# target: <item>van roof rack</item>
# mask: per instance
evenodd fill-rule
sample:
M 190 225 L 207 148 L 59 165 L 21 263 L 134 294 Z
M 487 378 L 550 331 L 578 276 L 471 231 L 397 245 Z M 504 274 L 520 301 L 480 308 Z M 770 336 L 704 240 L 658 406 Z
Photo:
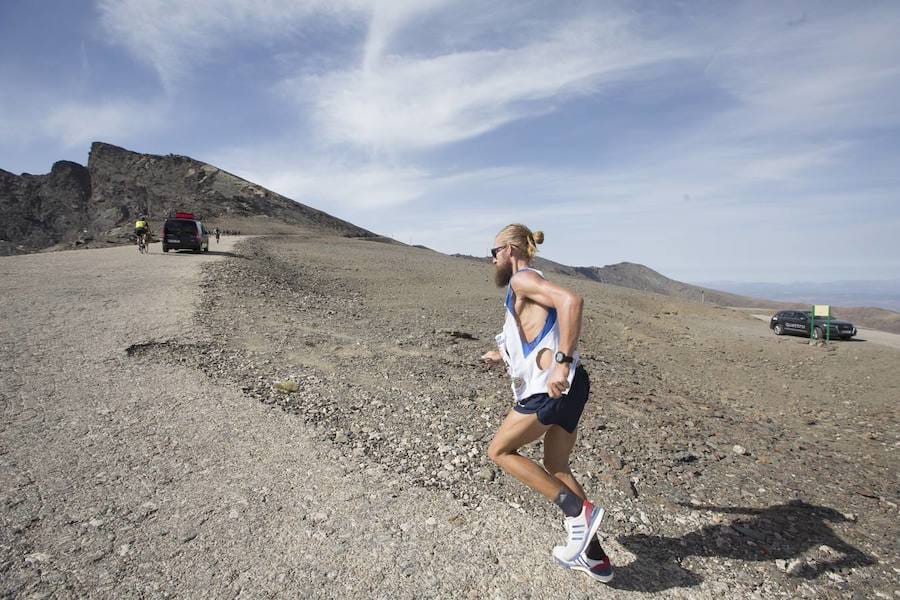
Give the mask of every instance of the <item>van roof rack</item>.
M 196 214 L 189 212 L 183 211 L 173 210 L 169 212 L 168 218 L 185 219 L 197 220 L 201 220 L 200 216 Z

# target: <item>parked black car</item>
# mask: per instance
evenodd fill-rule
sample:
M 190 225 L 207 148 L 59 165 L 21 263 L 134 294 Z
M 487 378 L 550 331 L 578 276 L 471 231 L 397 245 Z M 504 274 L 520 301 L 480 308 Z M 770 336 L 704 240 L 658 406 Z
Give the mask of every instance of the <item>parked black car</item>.
M 770 320 L 770 327 L 776 335 L 792 334 L 810 336 L 810 313 L 806 311 L 784 310 L 776 313 Z M 827 327 L 827 338 L 832 339 L 849 339 L 857 334 L 857 330 L 853 324 L 847 321 L 834 319 L 828 319 L 816 316 L 812 325 L 813 338 L 825 340 Z
M 191 213 L 183 212 L 177 212 L 166 220 L 161 233 L 162 248 L 164 253 L 170 250 L 188 249 L 198 253 L 209 250 L 209 233 L 199 218 Z

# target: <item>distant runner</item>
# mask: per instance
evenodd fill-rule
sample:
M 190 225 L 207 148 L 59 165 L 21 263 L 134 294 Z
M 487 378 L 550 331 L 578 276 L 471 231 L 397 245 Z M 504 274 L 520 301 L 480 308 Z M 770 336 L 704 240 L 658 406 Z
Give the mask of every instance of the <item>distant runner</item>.
M 605 511 L 590 502 L 569 468 L 569 457 L 576 441 L 576 429 L 590 391 L 589 379 L 575 349 L 581 327 L 583 300 L 576 294 L 546 280 L 541 273 L 528 265 L 545 236 L 539 231 L 533 233 L 522 224 L 511 224 L 499 232 L 491 249 L 497 287 L 508 286 L 505 303 L 506 318 L 503 330 L 496 338 L 499 350 L 486 352 L 481 358 L 490 365 L 505 363 L 511 378 L 515 403 L 488 446 L 488 457 L 502 469 L 558 505 L 565 515 L 566 544 L 553 548 L 554 559 L 565 567 L 583 571 L 596 580 L 607 582 L 613 578 L 613 568 L 595 535 Z M 543 467 L 518 453 L 518 449 L 542 437 L 544 450 Z
M 217 226 L 214 231 L 215 237 L 217 244 L 219 243 L 220 237 L 220 230 Z

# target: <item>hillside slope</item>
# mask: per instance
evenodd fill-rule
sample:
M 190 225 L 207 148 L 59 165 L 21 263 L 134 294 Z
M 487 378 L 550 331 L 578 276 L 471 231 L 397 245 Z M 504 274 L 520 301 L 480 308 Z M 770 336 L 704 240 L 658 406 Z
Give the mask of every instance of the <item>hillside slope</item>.
M 681 282 L 669 278 L 641 264 L 625 262 L 599 267 L 573 267 L 536 256 L 532 265 L 546 273 L 554 273 L 661 295 L 685 301 L 732 307 L 761 309 L 772 311 L 783 309 L 809 309 L 809 304 L 774 301 L 748 297 Z M 900 313 L 875 307 L 848 307 L 834 306 L 832 310 L 835 317 L 849 320 L 859 326 L 900 334 Z M 490 259 L 458 254 L 454 257 L 489 263 Z
M 48 248 L 100 245 L 130 241 L 131 224 L 142 211 L 148 213 L 154 231 L 170 211 L 177 209 L 198 213 L 209 224 L 240 230 L 244 233 L 289 233 L 297 230 L 323 232 L 352 237 L 377 237 L 374 233 L 288 198 L 208 164 L 185 156 L 144 154 L 96 141 L 91 148 L 87 167 L 68 161 L 57 162 L 47 175 L 15 174 L 0 169 L 0 254 L 16 254 Z

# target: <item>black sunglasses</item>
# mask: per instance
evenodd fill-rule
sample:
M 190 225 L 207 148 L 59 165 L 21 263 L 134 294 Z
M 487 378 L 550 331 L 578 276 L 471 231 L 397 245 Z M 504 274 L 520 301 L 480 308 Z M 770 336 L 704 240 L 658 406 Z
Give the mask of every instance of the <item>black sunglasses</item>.
M 496 258 L 498 253 L 508 246 L 508 244 L 506 245 L 501 246 L 494 248 L 493 247 L 490 251 L 492 258 Z

